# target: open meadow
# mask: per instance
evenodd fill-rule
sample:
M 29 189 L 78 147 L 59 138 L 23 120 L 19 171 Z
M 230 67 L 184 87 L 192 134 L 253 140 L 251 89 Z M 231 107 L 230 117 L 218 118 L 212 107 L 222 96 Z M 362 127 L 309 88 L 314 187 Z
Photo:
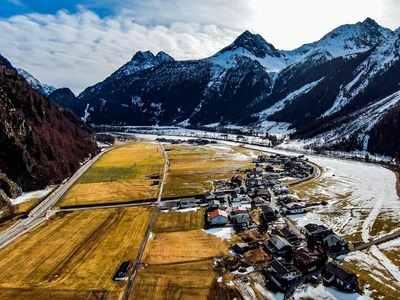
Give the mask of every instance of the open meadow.
M 167 150 L 167 154 L 170 165 L 167 175 L 163 196 L 167 198 L 171 197 L 188 196 L 203 194 L 208 191 L 212 190 L 212 182 L 215 180 L 229 179 L 236 174 L 243 173 L 246 168 L 254 166 L 250 162 L 256 155 L 252 150 L 220 144 L 214 144 L 199 146 L 185 144 L 175 145 L 165 144 L 164 146 Z
M 141 200 L 149 200 L 158 197 L 159 185 L 153 183 L 155 180 L 146 176 L 155 175 L 162 176 L 164 164 L 164 160 L 162 152 L 158 143 L 146 141 L 140 141 L 135 143 L 122 146 L 105 154 L 86 172 L 83 175 L 66 194 L 57 205 L 61 207 L 97 204 L 125 202 Z
M 112 279 L 121 262 L 127 260 L 135 260 L 153 209 L 145 206 L 134 208 L 101 209 L 67 213 L 62 212 L 52 217 L 48 223 L 43 223 L 0 251 L 0 267 L 3 274 L 0 278 L 0 294 L 2 299 L 98 299 L 99 295 L 104 294 L 107 299 L 120 299 L 126 286 L 126 282 L 116 282 Z
M 213 270 L 213 258 L 226 255 L 229 245 L 227 241 L 223 241 L 201 230 L 204 226 L 203 208 L 196 211 L 184 212 L 172 211 L 159 213 L 153 226 L 151 238 L 148 242 L 141 263 L 142 267 L 135 280 L 130 299 L 158 299 L 163 300 L 186 299 L 230 299 L 238 296 L 236 290 L 218 282 L 217 277 L 222 276 Z

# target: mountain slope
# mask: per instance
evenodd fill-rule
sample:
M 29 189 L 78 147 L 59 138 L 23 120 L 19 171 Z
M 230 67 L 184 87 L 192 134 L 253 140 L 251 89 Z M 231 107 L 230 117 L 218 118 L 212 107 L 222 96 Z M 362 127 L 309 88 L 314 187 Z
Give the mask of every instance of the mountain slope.
M 84 160 L 95 154 L 97 147 L 87 126 L 78 119 L 69 109 L 61 108 L 30 86 L 27 82 L 7 60 L 0 55 L 0 143 L 2 151 L 0 153 L 0 189 L 4 201 L 5 194 L 9 197 L 16 197 L 21 190 L 26 191 L 40 189 L 52 183 L 58 183 L 75 172 Z
M 20 68 L 17 68 L 18 73 L 23 76 L 30 85 L 30 86 L 44 95 L 47 96 L 53 92 L 56 88 L 52 86 L 47 85 L 42 83 L 38 80 L 32 75 L 28 72 L 27 71 Z
M 79 95 L 75 106 L 76 112 L 88 122 L 96 124 L 129 125 L 200 125 L 215 126 L 238 125 L 264 132 L 277 129 L 292 133 L 295 138 L 312 138 L 322 140 L 334 147 L 334 141 L 342 143 L 356 138 L 365 150 L 368 146 L 369 134 L 373 127 L 364 124 L 359 118 L 370 119 L 374 114 L 375 120 L 369 124 L 376 124 L 379 120 L 372 110 L 380 111 L 382 119 L 396 102 L 392 97 L 398 90 L 399 75 L 398 68 L 399 33 L 380 26 L 370 18 L 362 22 L 340 26 L 317 41 L 290 51 L 278 50 L 259 35 L 245 31 L 230 45 L 208 58 L 195 61 L 176 61 L 168 56 L 164 59 L 159 59 L 149 52 L 139 52 L 127 63 L 103 81 L 87 89 Z M 319 136 L 326 133 L 326 140 Z M 348 130 L 342 128 L 347 124 Z M 387 101 L 392 104 L 388 108 Z

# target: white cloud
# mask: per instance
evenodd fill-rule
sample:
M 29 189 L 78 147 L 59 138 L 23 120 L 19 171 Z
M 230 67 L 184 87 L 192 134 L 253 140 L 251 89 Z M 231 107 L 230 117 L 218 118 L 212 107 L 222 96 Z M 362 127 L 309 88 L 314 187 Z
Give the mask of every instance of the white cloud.
M 396 0 L 338 0 L 331 2 L 316 0 L 282 0 L 274 2 L 263 0 L 148 0 L 114 1 L 110 0 L 92 1 L 87 0 L 87 9 L 78 6 L 78 12 L 73 14 L 66 11 L 59 11 L 56 15 L 34 14 L 21 15 L 6 19 L 0 19 L 0 31 L 2 35 L 0 41 L 0 51 L 14 66 L 23 68 L 43 82 L 57 87 L 68 86 L 76 93 L 102 80 L 128 61 L 139 50 L 156 52 L 164 51 L 179 60 L 203 58 L 213 54 L 229 44 L 242 32 L 247 29 L 260 34 L 277 48 L 290 50 L 310 42 L 314 42 L 339 25 L 359 22 L 370 16 L 382 25 L 396 30 L 400 11 Z M 114 16 L 102 18 L 88 9 L 102 5 L 113 6 Z M 17 4 L 20 0 L 7 0 Z
M 23 6 L 23 5 L 20 0 L 6 0 L 9 2 L 15 5 L 19 6 Z
M 50 15 L 32 14 L 21 16 L 16 16 L 7 20 L 0 20 L 0 31 L 3 32 L 0 47 L 2 54 L 11 61 L 14 66 L 24 68 L 42 82 L 59 87 L 68 86 L 76 93 L 80 92 L 86 87 L 101 81 L 129 60 L 139 50 L 145 51 L 149 50 L 155 53 L 163 50 L 178 59 L 191 59 L 207 57 L 232 42 L 239 33 L 228 29 L 222 29 L 212 25 L 202 25 L 195 23 L 173 23 L 168 27 L 160 25 L 153 27 L 148 27 L 135 23 L 127 16 L 101 19 L 95 14 L 86 10 L 82 10 L 74 15 L 64 11 L 60 11 L 54 16 Z

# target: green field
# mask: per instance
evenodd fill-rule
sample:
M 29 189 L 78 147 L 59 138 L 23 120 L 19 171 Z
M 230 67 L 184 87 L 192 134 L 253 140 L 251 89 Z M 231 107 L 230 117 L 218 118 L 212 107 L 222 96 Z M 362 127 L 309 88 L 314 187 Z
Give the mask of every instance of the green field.
M 159 190 L 159 186 L 152 184 L 154 180 L 147 177 L 150 175 L 157 175 L 162 176 L 164 165 L 164 160 L 162 152 L 158 144 L 146 141 L 142 141 L 131 144 L 127 144 L 105 154 L 88 170 L 81 177 L 60 201 L 57 205 L 61 207 L 95 204 L 113 203 L 142 200 L 148 200 L 156 198 Z

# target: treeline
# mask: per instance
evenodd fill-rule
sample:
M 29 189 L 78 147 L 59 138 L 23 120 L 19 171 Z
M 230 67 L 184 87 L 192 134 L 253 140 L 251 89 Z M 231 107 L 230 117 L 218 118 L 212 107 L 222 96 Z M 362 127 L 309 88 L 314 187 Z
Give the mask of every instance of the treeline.
M 394 157 L 398 160 L 400 160 L 400 104 L 399 104 L 389 112 L 385 117 L 380 120 L 372 130 L 370 134 L 370 138 L 368 146 L 368 150 L 372 153 L 379 153 L 387 155 Z
M 19 190 L 27 191 L 41 189 L 50 184 L 58 183 L 73 174 L 80 166 L 83 161 L 96 153 L 98 148 L 95 142 L 90 128 L 85 124 L 68 109 L 61 108 L 30 86 L 22 76 L 18 74 L 8 61 L 0 55 L 0 144 L 1 148 L 0 155 L 0 173 L 5 174 L 9 181 L 2 180 L 0 190 L 6 193 L 8 197 L 14 198 L 16 193 L 9 188 L 15 183 L 19 186 Z

